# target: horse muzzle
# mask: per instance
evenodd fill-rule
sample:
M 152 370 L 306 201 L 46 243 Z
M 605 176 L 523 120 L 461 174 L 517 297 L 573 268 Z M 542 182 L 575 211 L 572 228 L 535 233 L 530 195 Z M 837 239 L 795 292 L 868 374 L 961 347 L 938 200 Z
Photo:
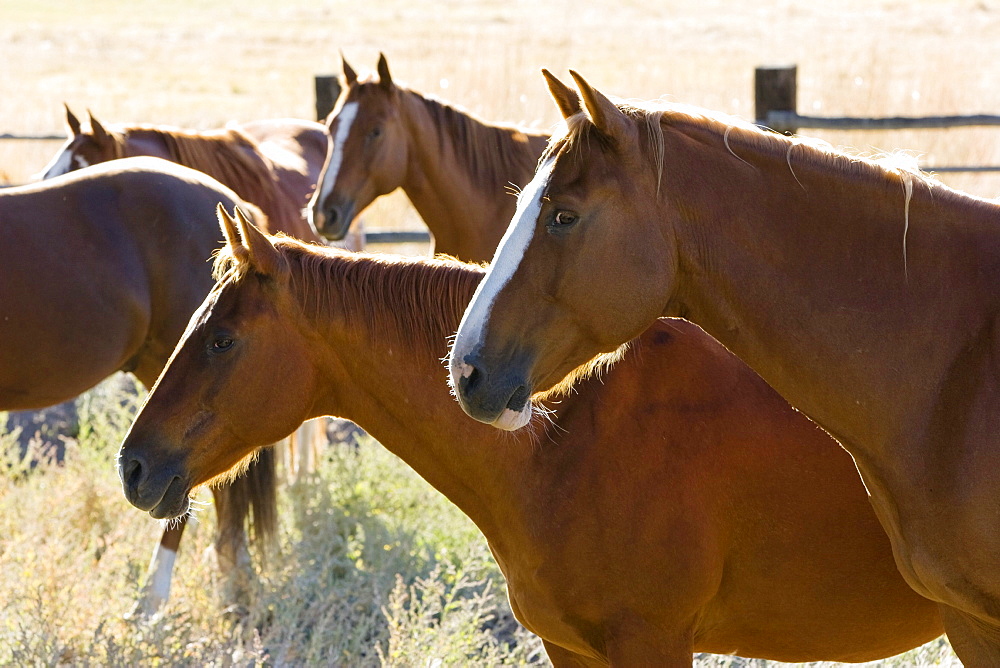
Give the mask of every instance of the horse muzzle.
M 523 373 L 511 368 L 492 370 L 483 361 L 474 355 L 467 355 L 454 370 L 456 395 L 463 410 L 472 418 L 500 429 L 511 431 L 524 427 L 531 419 L 532 409 L 530 401 L 531 391 Z
M 347 234 L 355 215 L 355 208 L 353 203 L 325 205 L 311 209 L 312 215 L 312 222 L 318 234 L 330 241 L 342 241 Z
M 149 513 L 155 519 L 168 519 L 182 516 L 188 511 L 190 486 L 178 470 L 172 467 L 152 467 L 140 453 L 123 453 L 119 457 L 119 475 L 122 481 L 125 497 L 134 506 Z

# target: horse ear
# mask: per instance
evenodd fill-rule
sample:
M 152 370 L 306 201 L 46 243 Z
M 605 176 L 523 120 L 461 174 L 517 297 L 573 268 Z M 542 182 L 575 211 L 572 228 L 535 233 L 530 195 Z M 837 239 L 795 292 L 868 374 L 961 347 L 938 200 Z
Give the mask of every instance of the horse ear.
M 80 121 L 78 119 L 72 112 L 67 103 L 64 102 L 64 106 L 66 113 L 66 123 L 68 128 L 74 137 L 78 136 L 82 134 Z
M 344 56 L 342 51 L 340 52 L 341 58 L 342 76 L 348 87 L 357 82 L 357 75 L 353 68 L 349 65 Z
M 240 207 L 236 205 L 235 210 L 236 223 L 242 240 L 242 244 L 246 249 L 249 263 L 255 272 L 264 276 L 275 277 L 282 273 L 286 265 L 284 259 L 269 239 L 248 218 Z
M 230 250 L 237 258 L 241 258 L 245 250 L 242 246 L 239 234 L 236 228 L 236 221 L 230 216 L 221 202 L 217 206 L 217 217 L 227 244 Z
M 580 100 L 578 94 L 553 75 L 548 70 L 543 68 L 541 71 L 547 82 L 550 93 L 555 101 L 564 118 L 568 118 L 582 111 Z
M 629 134 L 628 130 L 629 126 L 627 119 L 621 110 L 608 98 L 590 85 L 575 70 L 569 70 L 580 92 L 581 97 L 588 116 L 600 132 L 613 139 L 620 139 L 625 137 Z
M 97 120 L 88 108 L 88 117 L 91 128 L 91 132 L 95 141 L 99 143 L 106 143 L 110 141 L 110 135 L 105 129 Z
M 380 86 L 388 90 L 393 87 L 392 77 L 391 77 L 386 59 L 384 53 L 380 52 L 379 59 L 377 66 L 377 70 L 380 81 Z

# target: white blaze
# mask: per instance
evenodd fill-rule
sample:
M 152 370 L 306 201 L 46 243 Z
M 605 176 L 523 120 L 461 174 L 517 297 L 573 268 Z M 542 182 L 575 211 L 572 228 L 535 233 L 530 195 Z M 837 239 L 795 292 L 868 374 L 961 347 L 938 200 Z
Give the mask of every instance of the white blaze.
M 56 155 L 39 173 L 37 178 L 44 179 L 50 178 L 71 172 L 74 166 L 73 155 L 70 146 L 74 138 L 70 138 Z M 78 167 L 85 167 L 84 161 L 78 157 L 76 161 Z
M 310 214 L 314 217 L 323 215 L 317 209 L 318 205 L 329 195 L 335 185 L 343 160 L 343 150 L 358 110 L 358 101 L 346 103 L 341 109 L 337 117 L 337 127 L 336 134 L 332 139 L 331 154 L 319 188 L 310 210 Z
M 450 382 L 457 392 L 459 378 L 468 376 L 473 369 L 463 361 L 466 355 L 482 343 L 482 337 L 488 323 L 491 309 L 499 292 L 504 288 L 517 269 L 532 238 L 542 205 L 542 197 L 548 185 L 555 159 L 549 159 L 540 166 L 532 180 L 521 193 L 514 216 L 499 245 L 485 277 L 478 287 L 464 314 L 452 348 L 450 362 Z M 530 402 L 520 414 L 506 408 L 494 425 L 501 428 L 514 429 L 524 425 L 530 417 Z

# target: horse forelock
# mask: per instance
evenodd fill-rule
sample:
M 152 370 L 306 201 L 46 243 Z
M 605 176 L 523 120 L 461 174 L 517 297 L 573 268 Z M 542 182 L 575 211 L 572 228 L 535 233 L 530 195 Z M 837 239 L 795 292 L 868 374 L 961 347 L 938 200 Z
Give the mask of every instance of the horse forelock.
M 234 250 L 228 243 L 216 250 L 213 254 L 213 266 L 212 275 L 218 284 L 238 283 L 252 269 L 249 262 L 249 256 L 245 248 L 240 247 Z
M 560 154 L 572 154 L 580 146 L 588 147 L 593 142 L 597 142 L 606 150 L 613 150 L 614 140 L 600 132 L 587 115 L 581 111 L 565 119 L 557 126 L 539 160 L 539 164 Z M 646 127 L 649 139 L 648 146 L 657 174 L 657 184 L 661 181 L 664 167 L 665 151 L 660 119 L 664 112 L 660 109 L 646 109 L 625 103 L 619 103 L 618 107 L 624 114 L 638 124 Z

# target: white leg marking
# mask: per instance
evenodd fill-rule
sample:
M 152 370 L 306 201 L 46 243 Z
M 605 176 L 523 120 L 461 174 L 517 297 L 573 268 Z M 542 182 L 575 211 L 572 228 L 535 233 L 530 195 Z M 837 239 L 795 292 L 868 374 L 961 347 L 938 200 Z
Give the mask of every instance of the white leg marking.
M 172 550 L 158 546 L 151 565 L 155 570 L 152 581 L 152 590 L 157 597 L 164 601 L 168 600 L 172 578 L 172 572 L 176 558 L 177 553 Z
M 152 617 L 169 598 L 172 578 L 172 572 L 177 554 L 174 550 L 168 549 L 157 543 L 147 574 L 147 581 L 141 598 L 137 607 L 144 615 Z
M 316 191 L 316 195 L 309 209 L 313 224 L 318 230 L 322 225 L 322 213 L 317 210 L 320 203 L 327 197 L 334 187 L 343 161 L 343 148 L 347 140 L 358 110 L 358 102 L 349 102 L 342 107 L 337 117 L 337 129 L 332 141 L 329 158 L 319 186 Z
M 542 203 L 541 199 L 547 187 L 555 161 L 551 159 L 541 165 L 532 180 L 521 193 L 514 216 L 499 245 L 486 276 L 480 284 L 464 314 L 453 345 L 450 363 L 450 378 L 453 388 L 457 388 L 458 378 L 468 376 L 472 368 L 464 362 L 465 355 L 480 343 L 490 316 L 490 311 L 497 295 L 515 273 L 532 238 Z

